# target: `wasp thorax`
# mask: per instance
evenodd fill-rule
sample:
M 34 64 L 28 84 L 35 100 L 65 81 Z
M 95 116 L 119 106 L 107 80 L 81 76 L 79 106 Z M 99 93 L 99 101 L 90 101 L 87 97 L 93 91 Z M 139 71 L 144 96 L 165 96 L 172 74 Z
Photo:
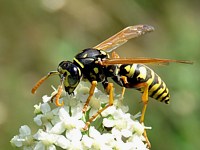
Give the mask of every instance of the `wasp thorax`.
M 57 71 L 60 73 L 60 77 L 62 81 L 63 79 L 64 88 L 65 86 L 65 91 L 69 93 L 69 94 L 73 93 L 73 92 L 79 83 L 82 76 L 81 70 L 79 69 L 80 68 L 71 62 L 69 61 L 62 61 L 59 65 L 57 69 Z

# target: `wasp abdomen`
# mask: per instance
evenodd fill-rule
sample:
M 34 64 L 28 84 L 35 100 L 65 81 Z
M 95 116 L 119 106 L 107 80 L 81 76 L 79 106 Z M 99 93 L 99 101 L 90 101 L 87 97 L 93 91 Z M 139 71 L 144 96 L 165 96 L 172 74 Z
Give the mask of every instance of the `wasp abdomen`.
M 146 83 L 146 84 L 148 87 L 148 93 L 149 97 L 151 97 L 157 100 L 162 102 L 169 103 L 169 99 L 170 97 L 168 88 L 167 88 L 165 83 L 162 80 L 153 70 L 146 66 L 142 64 L 128 64 L 124 65 L 121 65 L 119 71 L 120 76 L 124 76 L 127 77 L 127 83 L 123 83 L 125 84 L 123 86 L 127 88 L 135 88 L 143 93 L 144 89 L 143 87 L 139 87 L 138 89 L 137 85 L 141 83 Z

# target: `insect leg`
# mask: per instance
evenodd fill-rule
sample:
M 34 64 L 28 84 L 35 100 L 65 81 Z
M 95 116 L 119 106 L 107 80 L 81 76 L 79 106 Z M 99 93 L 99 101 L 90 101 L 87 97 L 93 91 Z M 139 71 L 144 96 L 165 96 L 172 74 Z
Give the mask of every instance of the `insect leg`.
M 138 89 L 143 88 L 144 88 L 144 91 L 142 95 L 142 101 L 144 105 L 142 110 L 142 114 L 140 120 L 141 123 L 144 122 L 144 118 L 145 114 L 148 101 L 148 89 L 149 85 L 146 83 L 140 83 L 136 85 L 134 85 L 134 88 L 140 88 Z M 128 84 L 127 77 L 125 76 L 121 76 L 121 80 L 122 80 L 125 86 L 126 87 L 127 87 L 126 84 Z
M 140 83 L 136 85 L 135 88 L 144 88 L 144 91 L 142 95 L 142 100 L 143 104 L 142 113 L 140 118 L 140 122 L 143 124 L 144 124 L 144 120 L 145 114 L 147 108 L 148 100 L 148 91 L 149 85 L 146 83 Z M 149 148 L 151 147 L 151 145 L 148 139 L 147 134 L 145 129 L 143 135 Z
M 61 95 L 63 90 L 62 85 L 63 84 L 59 85 L 57 94 L 55 96 L 55 102 L 56 106 L 63 106 L 64 104 L 63 100 L 61 104 L 59 101 L 59 99 Z
M 145 114 L 148 102 L 148 87 L 149 87 L 147 83 L 140 83 L 135 86 L 133 87 L 138 88 L 144 88 L 144 91 L 142 95 L 142 99 L 143 105 L 142 112 L 140 120 L 141 123 L 145 122 L 144 121 Z
M 86 121 L 85 127 L 82 129 L 87 130 L 92 121 L 106 109 L 111 106 L 113 105 L 113 100 L 114 102 L 113 97 L 113 83 L 108 83 L 108 87 L 107 88 L 109 91 L 109 102 L 106 106 L 101 109 L 97 111 L 97 113 L 92 116 L 88 121 L 87 123 Z
M 121 76 L 120 79 L 124 82 L 122 83 L 127 84 L 128 83 L 127 78 L 126 76 Z M 122 94 L 121 95 L 123 96 L 121 96 L 123 99 L 125 92 L 126 88 L 124 86 L 122 89 Z
M 63 89 L 64 76 L 63 78 L 62 76 L 61 80 L 61 84 L 58 86 L 57 93 L 53 94 L 52 98 L 51 96 L 51 101 L 52 103 L 55 97 L 55 105 L 58 106 L 63 106 L 64 104 L 63 100 L 61 104 L 59 101 L 59 100 L 61 96 Z
M 97 81 L 92 81 L 89 93 L 89 95 L 82 110 L 83 113 L 85 113 L 89 104 L 90 101 L 94 93 L 95 88 L 97 84 Z

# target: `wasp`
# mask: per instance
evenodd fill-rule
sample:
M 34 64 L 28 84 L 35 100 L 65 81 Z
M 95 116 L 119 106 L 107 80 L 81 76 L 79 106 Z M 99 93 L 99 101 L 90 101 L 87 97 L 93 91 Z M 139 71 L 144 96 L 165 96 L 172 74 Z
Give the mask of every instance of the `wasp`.
M 158 64 L 174 62 L 188 64 L 192 62 L 181 60 L 162 59 L 156 58 L 120 58 L 118 54 L 113 51 L 120 46 L 124 44 L 129 40 L 140 36 L 149 32 L 154 31 L 154 27 L 147 25 L 136 25 L 134 26 L 130 26 L 125 28 L 111 37 L 96 46 L 92 48 L 88 48 L 83 50 L 74 57 L 73 61 L 62 61 L 58 66 L 56 71 L 52 71 L 38 81 L 32 89 L 32 93 L 35 93 L 39 86 L 47 79 L 51 76 L 56 75 L 60 75 L 60 84 L 58 87 L 57 93 L 55 96 L 55 103 L 58 107 L 64 105 L 64 102 L 60 103 L 59 99 L 63 90 L 63 87 L 68 94 L 72 94 L 78 85 L 81 80 L 88 80 L 91 84 L 89 95 L 83 108 L 83 113 L 87 112 L 87 108 L 98 82 L 102 83 L 105 90 L 109 95 L 109 101 L 107 105 L 101 109 L 88 120 L 85 125 L 84 129 L 87 130 L 91 122 L 100 114 L 109 107 L 113 105 L 113 83 L 108 82 L 108 78 L 112 78 L 114 82 L 123 87 L 123 89 L 128 88 L 134 88 L 141 91 L 143 93 L 142 96 L 143 107 L 140 122 L 143 123 L 148 101 L 148 97 L 152 97 L 162 102 L 169 103 L 169 91 L 165 84 L 157 74 L 152 70 L 143 64 L 154 63 L 160 63 Z M 145 131 L 144 135 L 148 144 L 150 145 Z M 112 51 L 112 55 L 108 54 Z M 124 94 L 124 89 L 122 93 Z

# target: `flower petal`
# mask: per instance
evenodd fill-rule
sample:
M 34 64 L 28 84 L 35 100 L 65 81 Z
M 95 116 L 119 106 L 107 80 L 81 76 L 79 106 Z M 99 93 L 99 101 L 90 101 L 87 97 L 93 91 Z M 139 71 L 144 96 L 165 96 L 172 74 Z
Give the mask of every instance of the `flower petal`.
M 21 136 L 23 135 L 24 136 L 31 135 L 31 131 L 29 127 L 30 126 L 24 125 L 20 127 L 19 131 Z

